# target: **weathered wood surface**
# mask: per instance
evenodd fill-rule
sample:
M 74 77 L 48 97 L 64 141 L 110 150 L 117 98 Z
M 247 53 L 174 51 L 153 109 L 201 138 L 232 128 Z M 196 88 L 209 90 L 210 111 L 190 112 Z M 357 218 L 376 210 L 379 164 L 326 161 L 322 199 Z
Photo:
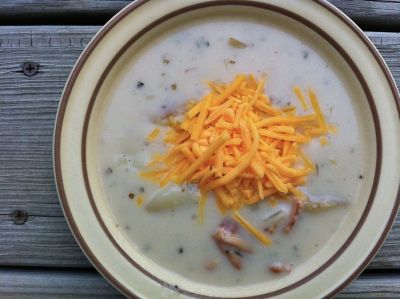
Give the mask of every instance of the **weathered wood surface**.
M 105 22 L 121 9 L 133 1 L 125 0 L 56 0 L 2 0 L 0 3 L 0 23 L 8 24 L 101 24 Z M 328 0 L 335 5 L 348 15 L 364 29 L 400 31 L 400 0 Z M 163 0 L 152 0 L 155 1 L 165 1 Z
M 108 299 L 125 298 L 106 281 L 106 280 L 94 271 L 78 270 L 69 271 L 45 269 L 24 269 L 6 268 L 0 270 L 0 297 L 3 299 L 23 299 L 27 298 L 31 299 L 35 298 L 39 299 L 54 298 L 63 298 L 74 299 L 79 298 L 98 299 Z
M 58 200 L 53 179 L 52 160 L 52 134 L 57 107 L 62 90 L 71 68 L 84 47 L 99 27 L 36 27 L 32 29 L 25 27 L 0 27 L 0 265 L 20 265 L 77 267 L 86 267 L 90 266 L 73 239 L 65 221 Z M 386 59 L 398 83 L 400 79 L 400 34 L 388 33 L 368 33 Z M 370 266 L 372 268 L 400 268 L 400 262 L 400 223 L 398 220 L 385 244 Z M 39 73 L 32 77 L 26 77 L 21 70 L 21 65 L 27 61 L 39 63 Z M 13 224 L 20 219 L 10 214 L 19 210 L 28 211 L 28 220 L 22 225 Z
M 76 244 L 68 228 L 59 205 L 53 179 L 51 150 L 54 119 L 62 89 L 73 65 L 84 47 L 99 28 L 95 26 L 77 27 L 0 27 L 0 266 L 11 266 L 91 267 Z M 41 270 L 20 270 L 3 268 L 0 272 L 0 290 L 1 298 L 86 298 L 119 298 L 118 293 L 97 274 L 88 270 L 77 271 L 40 269 Z M 400 297 L 400 278 L 396 276 L 368 276 L 364 275 L 349 286 L 338 298 L 393 298 Z M 398 83 L 400 82 L 400 34 L 390 33 L 368 33 L 386 59 Z M 400 223 L 397 222 L 388 239 L 378 255 L 369 268 L 400 268 L 400 253 L 398 248 L 400 241 Z M 26 77 L 21 70 L 21 65 L 27 61 L 39 63 L 39 73 L 32 77 Z M 21 215 L 11 214 L 17 210 L 27 211 L 28 217 L 24 224 L 13 224 L 23 222 Z
M 10 268 L 0 270 L 0 297 L 3 299 L 29 299 L 66 298 L 70 299 L 85 298 L 91 299 L 97 298 L 102 299 L 109 298 L 113 299 L 124 298 L 95 271 L 87 270 L 75 271 L 77 270 L 48 270 L 50 269 L 30 270 Z M 400 298 L 400 281 L 397 275 L 362 275 L 338 295 L 336 298 L 350 299 L 385 298 Z

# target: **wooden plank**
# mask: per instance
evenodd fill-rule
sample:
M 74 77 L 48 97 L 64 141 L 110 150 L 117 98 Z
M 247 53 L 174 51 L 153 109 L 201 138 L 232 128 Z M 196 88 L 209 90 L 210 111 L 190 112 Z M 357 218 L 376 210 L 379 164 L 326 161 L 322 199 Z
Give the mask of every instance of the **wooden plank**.
M 59 216 L 55 217 L 29 216 L 23 225 L 18 225 L 14 224 L 13 217 L 9 215 L 0 215 L 0 265 L 10 266 L 21 265 L 26 266 L 69 267 L 91 267 L 91 265 L 78 246 L 71 233 L 64 217 Z
M 80 271 L 72 270 L 65 271 L 44 269 L 33 270 L 9 268 L 0 269 L 0 293 L 2 299 L 12 299 L 16 298 L 27 299 L 67 298 L 71 299 L 82 298 L 110 298 L 115 299 L 124 297 L 117 292 L 112 286 L 95 271 L 87 270 Z M 376 298 L 400 298 L 400 275 L 383 275 L 363 275 L 354 281 L 335 298 L 344 299 L 351 298 L 353 299 Z
M 396 0 L 327 0 L 331 3 L 339 8 L 361 27 L 365 30 L 396 31 L 400 31 L 400 1 Z
M 124 7 L 133 1 L 126 0 L 84 0 L 86 1 L 76 0 L 2 0 L 0 3 L 0 24 L 51 24 L 103 24 Z M 395 31 L 400 29 L 400 1 L 386 0 L 328 0 L 335 5 L 348 15 L 364 29 L 368 30 Z
M 63 298 L 76 299 L 74 298 L 102 299 L 109 298 L 113 299 L 120 298 L 125 298 L 119 292 L 110 285 L 104 278 L 94 271 L 81 271 L 77 270 L 65 271 L 46 269 L 38 269 L 34 270 L 26 269 L 6 268 L 0 270 L 0 297 L 3 299 L 12 299 L 16 298 L 23 299 L 28 298 L 30 299 Z
M 72 27 L 54 26 L 56 27 L 0 27 L 0 194 L 1 198 L 0 213 L 0 265 L 80 267 L 89 267 L 90 265 L 73 239 L 64 220 L 55 189 L 53 178 L 52 161 L 52 137 L 54 120 L 60 95 L 71 68 L 84 47 L 99 27 L 92 26 Z M 398 83 L 400 83 L 400 34 L 390 33 L 368 33 L 386 59 Z M 369 268 L 400 268 L 400 224 L 399 219 L 380 252 L 371 264 Z M 39 64 L 39 73 L 32 77 L 26 77 L 21 70 L 21 65 L 28 60 Z M 28 211 L 28 218 L 24 225 L 14 225 L 15 219 L 10 215 L 16 210 Z

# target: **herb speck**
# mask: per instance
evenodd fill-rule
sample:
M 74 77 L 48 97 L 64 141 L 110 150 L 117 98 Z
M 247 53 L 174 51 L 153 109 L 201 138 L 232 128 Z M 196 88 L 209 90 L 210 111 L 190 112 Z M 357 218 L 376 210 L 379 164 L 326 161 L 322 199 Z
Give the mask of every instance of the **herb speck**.
M 234 251 L 235 254 L 240 257 L 243 257 L 242 253 L 239 251 Z
M 144 187 L 140 187 L 139 189 L 140 193 L 144 193 L 145 191 Z
M 135 194 L 131 192 L 131 194 L 130 192 L 128 196 L 130 199 L 134 199 L 135 195 Z
M 106 169 L 105 172 L 106 175 L 109 175 L 113 173 L 113 171 L 111 167 L 110 167 Z
M 164 65 L 165 64 L 169 64 L 170 62 L 170 60 L 165 58 L 163 60 Z
M 208 41 L 203 37 L 202 37 L 195 42 L 195 43 L 197 47 L 197 48 L 201 48 L 208 47 L 210 46 L 210 42 Z
M 171 87 L 172 90 L 176 90 L 177 88 L 177 84 L 172 84 Z

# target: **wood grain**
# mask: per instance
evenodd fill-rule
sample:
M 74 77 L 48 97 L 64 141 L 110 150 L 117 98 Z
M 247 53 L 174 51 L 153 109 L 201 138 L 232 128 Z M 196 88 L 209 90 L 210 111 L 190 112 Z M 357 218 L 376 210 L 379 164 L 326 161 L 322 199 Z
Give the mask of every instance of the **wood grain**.
M 54 185 L 52 165 L 52 141 L 53 125 L 60 96 L 70 70 L 84 47 L 100 27 L 70 27 L 57 26 L 53 27 L 0 27 L 0 203 L 0 265 L 79 267 L 91 267 L 73 239 L 62 214 Z M 386 59 L 398 83 L 400 82 L 400 35 L 392 33 L 368 33 Z M 369 268 L 400 268 L 400 252 L 398 248 L 400 241 L 400 222 L 398 221 L 378 255 L 371 264 Z M 21 64 L 27 61 L 39 62 L 39 73 L 32 77 L 26 77 L 21 70 Z M 28 218 L 24 225 L 16 225 L 11 215 L 14 210 L 23 210 L 28 212 Z
M 66 298 L 71 299 L 84 298 L 88 299 L 101 298 L 122 299 L 124 297 L 96 272 L 89 270 L 66 270 L 62 271 L 58 270 L 44 269 L 31 270 L 10 268 L 0 269 L 0 293 L 2 299 L 29 299 Z M 339 294 L 336 298 L 343 299 L 390 298 L 400 298 L 400 275 L 362 275 Z
M 103 24 L 124 7 L 133 1 L 125 0 L 56 0 L 2 0 L 0 3 L 0 24 L 82 24 Z M 362 27 L 364 30 L 396 31 L 400 31 L 400 1 L 396 0 L 328 0 L 339 8 Z M 152 0 L 155 1 L 163 1 L 161 0 Z
M 74 299 L 79 298 L 92 299 L 125 298 L 117 292 L 104 278 L 94 271 L 85 271 L 73 270 L 69 271 L 45 269 L 27 269 L 5 268 L 0 270 L 0 297 L 3 299 L 13 299 L 17 298 L 22 299 L 28 298 L 30 299 L 63 298 Z
M 400 0 L 327 0 L 331 3 L 339 8 L 361 27 L 365 30 L 386 31 L 400 31 Z

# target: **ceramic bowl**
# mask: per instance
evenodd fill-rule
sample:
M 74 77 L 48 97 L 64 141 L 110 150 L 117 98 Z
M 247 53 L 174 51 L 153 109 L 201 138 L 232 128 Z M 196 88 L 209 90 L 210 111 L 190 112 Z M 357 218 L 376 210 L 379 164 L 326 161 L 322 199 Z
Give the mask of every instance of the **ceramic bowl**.
M 257 0 L 253 1 L 231 0 L 189 0 L 147 1 L 137 0 L 121 11 L 99 31 L 81 55 L 71 73 L 61 99 L 54 133 L 54 170 L 59 196 L 66 218 L 77 241 L 93 265 L 107 280 L 128 297 L 159 298 L 211 297 L 216 298 L 312 298 L 331 297 L 342 289 L 363 270 L 381 246 L 397 214 L 399 204 L 400 152 L 399 96 L 393 79 L 384 61 L 372 44 L 359 28 L 341 12 L 324 0 Z M 241 287 L 223 287 L 209 286 L 180 277 L 149 261 L 134 248 L 115 224 L 106 200 L 98 174 L 96 160 L 96 133 L 101 117 L 102 99 L 112 80 L 116 80 L 119 70 L 120 60 L 129 55 L 135 55 L 135 48 L 147 43 L 161 32 L 169 30 L 179 22 L 188 22 L 195 18 L 206 18 L 216 14 L 234 17 L 238 14 L 267 18 L 272 16 L 282 21 L 281 26 L 288 26 L 293 30 L 301 30 L 314 37 L 317 46 L 323 44 L 340 56 L 346 65 L 344 72 L 358 79 L 353 87 L 363 94 L 363 105 L 368 107 L 366 117 L 370 123 L 373 148 L 370 162 L 374 171 L 369 174 L 360 196 L 351 209 L 351 215 L 340 229 L 328 242 L 328 246 L 290 275 L 285 276 L 278 280 Z

